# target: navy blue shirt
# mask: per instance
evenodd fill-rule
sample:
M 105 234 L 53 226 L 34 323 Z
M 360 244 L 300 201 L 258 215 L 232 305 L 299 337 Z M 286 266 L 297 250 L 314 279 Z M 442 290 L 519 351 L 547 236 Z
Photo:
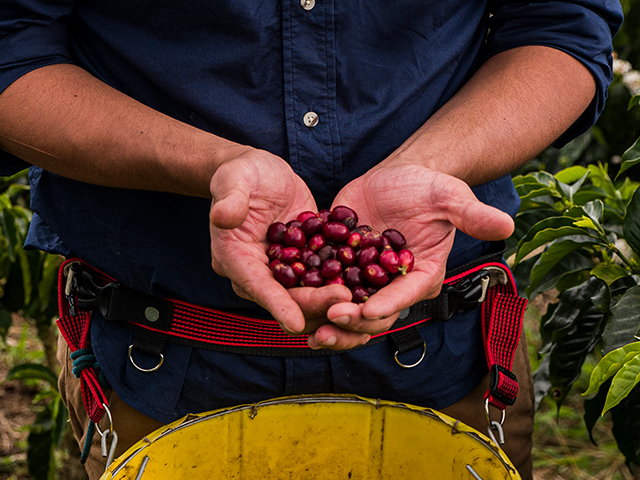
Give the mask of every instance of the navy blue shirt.
M 286 159 L 311 189 L 320 208 L 329 207 L 337 191 L 391 154 L 464 84 L 483 61 L 501 51 L 525 45 L 545 45 L 563 50 L 582 62 L 596 79 L 597 93 L 586 113 L 558 140 L 559 145 L 590 128 L 601 111 L 611 77 L 611 38 L 622 20 L 618 0 L 539 1 L 535 2 L 472 0 L 380 2 L 316 0 L 314 8 L 306 11 L 298 0 L 277 2 L 248 0 L 219 1 L 111 0 L 2 0 L 0 20 L 0 92 L 26 72 L 52 64 L 75 63 L 113 87 L 159 111 L 222 137 L 269 151 Z M 210 268 L 208 221 L 209 200 L 172 194 L 101 187 L 70 180 L 33 167 L 30 171 L 34 217 L 27 241 L 28 246 L 66 255 L 74 254 L 130 287 L 156 295 L 186 300 L 200 305 L 258 315 L 266 313 L 233 293 L 229 280 L 217 276 Z M 431 358 L 431 369 L 454 369 L 447 378 L 461 378 L 451 392 L 436 381 L 430 391 L 430 406 L 441 407 L 455 400 L 475 385 L 485 370 L 476 366 L 482 347 L 479 336 L 471 335 L 478 322 L 469 316 L 468 325 L 428 327 L 442 332 L 422 334 L 440 340 L 432 347 L 441 359 Z M 129 333 L 96 321 L 93 343 L 110 380 L 124 399 L 163 422 L 180 413 L 217 404 L 190 404 L 186 393 L 170 408 L 126 375 L 126 353 L 114 360 L 104 352 L 126 350 Z M 515 215 L 519 202 L 508 175 L 473 189 L 480 200 Z M 232 357 L 173 346 L 167 348 L 191 365 L 188 370 L 202 373 L 203 365 L 222 364 Z M 483 244 L 459 233 L 449 261 L 450 269 L 483 252 Z M 157 374 L 157 383 L 178 381 L 157 388 L 188 391 L 189 373 Z M 4 174 L 22 165 L 12 156 L 0 152 Z M 261 364 L 245 376 L 256 378 L 279 369 Z M 309 129 L 302 120 L 309 110 L 318 114 L 319 124 Z M 350 360 L 373 371 L 365 352 Z M 337 372 L 338 355 L 332 360 L 314 360 Z M 235 380 L 243 376 L 243 366 L 228 367 Z M 335 377 L 330 389 L 341 390 Z

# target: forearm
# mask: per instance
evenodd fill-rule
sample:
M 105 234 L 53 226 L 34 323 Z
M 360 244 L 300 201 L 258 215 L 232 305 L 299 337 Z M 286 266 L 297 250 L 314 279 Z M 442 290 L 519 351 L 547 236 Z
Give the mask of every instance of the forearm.
M 164 191 L 196 196 L 210 197 L 209 182 L 217 167 L 228 158 L 247 148 L 215 136 L 155 111 L 110 87 L 74 65 L 55 65 L 35 70 L 17 80 L 0 95 L 0 147 L 31 163 L 63 176 L 90 183 L 116 187 Z
M 578 61 L 561 51 L 546 47 L 533 46 L 508 50 L 489 59 L 459 92 L 432 117 L 388 159 L 393 162 L 417 162 L 436 170 L 459 178 L 472 185 L 481 183 L 499 177 L 528 161 L 558 138 L 580 115 L 590 103 L 595 91 L 595 83 L 589 71 Z

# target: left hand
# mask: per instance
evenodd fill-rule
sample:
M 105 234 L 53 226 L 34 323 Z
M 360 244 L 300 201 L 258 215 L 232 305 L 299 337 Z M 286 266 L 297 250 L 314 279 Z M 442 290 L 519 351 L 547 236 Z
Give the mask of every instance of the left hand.
M 330 307 L 327 313 L 328 318 L 335 323 L 322 326 L 310 337 L 309 343 L 313 348 L 325 347 L 335 349 L 350 348 L 362 342 L 362 334 L 375 334 L 389 330 L 402 310 L 418 302 L 438 295 L 445 276 L 447 259 L 452 247 L 456 228 L 479 240 L 500 240 L 508 237 L 513 231 L 513 221 L 508 214 L 480 202 L 464 181 L 417 164 L 385 161 L 365 174 L 346 185 L 336 197 L 333 206 L 347 205 L 359 214 L 359 224 L 367 224 L 381 232 L 388 228 L 398 229 L 407 238 L 407 246 L 416 257 L 413 272 L 398 277 L 371 297 L 365 304 L 339 303 Z

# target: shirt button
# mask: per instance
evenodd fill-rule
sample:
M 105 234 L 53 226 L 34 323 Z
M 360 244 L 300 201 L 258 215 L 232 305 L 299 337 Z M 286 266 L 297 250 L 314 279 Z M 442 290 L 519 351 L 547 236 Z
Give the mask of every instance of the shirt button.
M 315 5 L 315 0 L 300 0 L 300 4 L 303 9 L 308 11 L 313 9 Z
M 303 118 L 304 124 L 308 127 L 312 128 L 316 126 L 319 122 L 319 118 L 317 114 L 312 111 L 310 111 L 305 114 Z

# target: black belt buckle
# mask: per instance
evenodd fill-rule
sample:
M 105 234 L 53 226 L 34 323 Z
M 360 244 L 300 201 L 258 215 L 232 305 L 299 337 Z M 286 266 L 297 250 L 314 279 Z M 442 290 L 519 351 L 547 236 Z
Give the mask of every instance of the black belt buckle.
M 489 272 L 484 268 L 465 277 L 460 281 L 452 285 L 445 285 L 442 289 L 442 294 L 447 294 L 448 304 L 448 311 L 443 320 L 448 320 L 456 314 L 475 309 L 483 298 L 483 289 L 482 280 L 490 276 Z
M 77 297 L 77 307 L 85 311 L 94 310 L 98 311 L 103 318 L 109 320 L 109 309 L 113 290 L 119 287 L 118 283 L 111 282 L 101 286 L 96 283 L 91 273 L 85 269 L 82 269 L 75 293 Z

